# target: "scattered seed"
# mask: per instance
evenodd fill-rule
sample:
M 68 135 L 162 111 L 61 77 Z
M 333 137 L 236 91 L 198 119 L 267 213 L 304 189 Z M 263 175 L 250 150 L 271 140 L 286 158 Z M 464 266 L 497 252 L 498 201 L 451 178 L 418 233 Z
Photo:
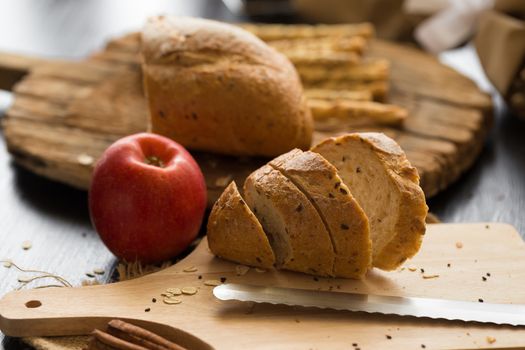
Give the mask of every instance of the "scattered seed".
M 184 287 L 181 289 L 182 293 L 182 294 L 189 295 L 193 295 L 197 293 L 197 288 L 193 287 Z
M 265 269 L 259 268 L 255 268 L 255 271 L 259 273 L 264 273 L 267 271 Z
M 182 270 L 185 272 L 196 272 L 198 269 L 194 266 L 190 266 L 185 268 Z
M 221 284 L 221 281 L 217 280 L 206 280 L 205 282 L 204 280 L 204 285 L 209 286 L 217 286 Z
M 359 345 L 356 343 L 352 343 L 353 348 L 354 347 L 357 347 Z
M 422 267 L 420 270 L 421 273 L 425 273 L 425 271 Z
M 150 308 L 147 308 L 143 311 L 148 312 L 152 311 L 151 310 Z
M 179 304 L 183 301 L 182 300 L 175 298 L 164 298 L 163 301 L 164 303 L 170 305 Z
M 202 279 L 202 275 L 199 275 L 198 278 L 199 280 Z
M 93 274 L 94 273 L 98 275 L 103 275 L 105 273 L 104 269 L 100 268 L 96 268 L 93 270 Z
M 447 263 L 447 267 L 451 267 L 451 264 L 449 263 Z
M 297 323 L 300 323 L 300 320 L 299 319 L 295 319 L 296 324 Z
M 32 248 L 32 244 L 31 241 L 27 240 L 22 243 L 22 249 L 27 250 L 28 250 Z
M 425 279 L 431 279 L 440 277 L 440 275 L 439 274 L 435 274 L 433 275 L 424 275 L 422 276 L 424 280 Z
M 482 276 L 482 281 L 487 281 L 487 278 L 484 276 Z
M 424 348 L 422 349 L 426 348 L 426 345 L 425 344 L 421 344 L 421 348 Z
M 492 275 L 490 273 L 486 273 L 486 276 L 489 277 Z
M 169 288 L 166 290 L 166 294 L 167 293 L 177 296 L 182 294 L 182 290 L 179 288 Z
M 12 261 L 8 260 L 6 260 L 3 262 L 3 266 L 6 268 L 10 268 L 12 265 Z
M 172 293 L 168 293 L 164 292 L 160 294 L 161 296 L 166 297 L 170 297 L 174 295 Z
M 489 344 L 492 344 L 496 342 L 496 338 L 489 336 L 487 336 L 486 339 Z
M 91 165 L 94 161 L 94 159 L 92 156 L 85 154 L 80 154 L 79 156 L 78 154 L 77 160 L 79 164 L 87 166 Z
M 463 243 L 461 242 L 456 242 L 456 248 L 460 249 L 463 248 Z
M 87 274 L 86 272 L 86 276 L 90 278 L 94 278 L 96 276 L 92 273 L 88 272 Z
M 483 303 L 484 301 L 481 297 L 480 299 L 479 297 L 478 302 Z
M 409 267 L 408 270 L 412 272 L 414 272 L 418 269 L 414 267 L 413 267 Z
M 489 225 L 485 225 L 485 228 L 488 229 L 491 227 Z
M 250 268 L 248 266 L 242 265 L 237 265 L 235 269 L 236 269 L 236 274 L 239 276 L 245 275 L 249 270 Z
M 392 340 L 392 336 L 390 335 L 386 335 L 386 338 L 390 340 L 391 338 Z
M 220 277 L 220 279 L 221 283 L 222 283 L 226 282 L 227 278 L 225 277 Z

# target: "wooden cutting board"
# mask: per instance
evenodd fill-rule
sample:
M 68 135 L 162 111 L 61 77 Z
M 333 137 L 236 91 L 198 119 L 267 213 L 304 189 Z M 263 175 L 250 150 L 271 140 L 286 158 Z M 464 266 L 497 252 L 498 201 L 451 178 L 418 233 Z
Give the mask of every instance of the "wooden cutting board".
M 15 100 L 2 123 L 8 148 L 16 162 L 36 173 L 84 189 L 88 188 L 94 163 L 107 146 L 122 136 L 147 130 L 147 111 L 141 85 L 141 73 L 137 54 L 139 47 L 136 34 L 110 41 L 105 50 L 84 61 L 77 62 L 40 60 L 0 53 L 0 88 L 10 89 L 16 80 L 27 74 L 14 88 Z M 491 122 L 492 105 L 490 97 L 479 90 L 472 81 L 440 63 L 433 57 L 413 48 L 377 40 L 372 43 L 368 56 L 387 58 L 391 63 L 391 91 L 389 101 L 409 109 L 409 117 L 401 128 L 370 128 L 350 129 L 345 122 L 329 126 L 317 124 L 314 136 L 315 142 L 327 137 L 351 131 L 371 130 L 384 132 L 395 139 L 405 150 L 409 159 L 419 170 L 422 187 L 428 197 L 433 196 L 454 181 L 474 162 L 482 147 Z M 232 178 L 241 184 L 248 174 L 265 163 L 267 159 L 229 157 L 199 152 L 192 152 L 204 172 L 209 192 L 209 204 L 213 203 Z
M 430 224 L 421 252 L 401 269 L 391 272 L 374 270 L 362 281 L 313 277 L 299 273 L 249 270 L 245 275 L 236 276 L 236 265 L 211 256 L 205 238 L 193 253 L 179 263 L 162 271 L 133 280 L 114 284 L 76 288 L 54 288 L 13 292 L 5 296 L 0 302 L 0 328 L 5 334 L 15 336 L 36 336 L 86 334 L 113 318 L 128 319 L 160 334 L 165 335 L 191 349 L 274 349 L 277 345 L 281 349 L 352 349 L 351 344 L 356 342 L 361 349 L 422 349 L 430 349 L 525 348 L 525 327 L 500 326 L 409 317 L 376 315 L 309 308 L 220 301 L 213 297 L 211 287 L 205 285 L 204 281 L 223 277 L 230 282 L 324 290 L 400 296 L 411 296 L 476 301 L 481 298 L 484 302 L 525 304 L 525 244 L 512 226 L 497 223 L 481 224 Z M 165 305 L 160 294 L 169 287 L 199 287 L 197 295 L 181 296 L 182 303 L 177 305 Z M 198 271 L 186 272 L 182 270 L 195 265 Z M 432 275 L 439 277 L 427 279 L 423 277 Z M 491 343 L 487 340 L 493 338 L 497 341 Z

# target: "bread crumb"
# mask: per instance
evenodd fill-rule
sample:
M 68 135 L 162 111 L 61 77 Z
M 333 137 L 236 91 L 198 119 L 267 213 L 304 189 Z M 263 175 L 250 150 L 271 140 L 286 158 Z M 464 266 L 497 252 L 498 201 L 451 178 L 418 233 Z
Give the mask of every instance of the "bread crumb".
M 229 175 L 218 177 L 215 181 L 215 185 L 218 187 L 225 187 L 230 183 L 232 179 L 232 175 L 229 174 Z
M 238 276 L 242 276 L 244 275 L 249 271 L 250 267 L 243 265 L 237 265 L 235 269 L 236 269 L 236 273 Z
M 417 269 L 418 268 L 412 267 L 408 267 L 408 270 L 412 272 L 415 272 Z
M 85 166 L 89 166 L 89 165 L 93 164 L 94 160 L 95 159 L 91 156 L 86 154 L 79 154 L 77 158 L 78 163 Z
M 196 272 L 197 270 L 198 269 L 194 266 L 190 266 L 185 268 L 184 267 L 183 272 Z
M 431 279 L 440 277 L 440 275 L 439 274 L 435 274 L 433 275 L 424 275 L 422 276 L 424 280 L 425 279 Z
M 457 246 L 455 247 L 459 249 L 463 248 L 463 243 L 458 241 L 455 245 Z
M 6 268 L 10 268 L 12 265 L 12 261 L 8 259 L 7 259 L 3 261 L 3 266 Z
M 496 338 L 489 336 L 487 336 L 486 339 L 489 344 L 492 344 L 496 342 Z

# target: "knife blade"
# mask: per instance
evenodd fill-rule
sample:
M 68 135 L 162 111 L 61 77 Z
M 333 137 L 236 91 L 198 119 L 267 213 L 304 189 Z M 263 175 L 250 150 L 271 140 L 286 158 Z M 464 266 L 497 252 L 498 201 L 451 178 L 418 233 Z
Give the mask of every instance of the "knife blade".
M 355 311 L 393 315 L 423 317 L 435 319 L 458 320 L 470 322 L 492 323 L 502 325 L 525 326 L 525 305 L 517 304 L 500 304 L 414 297 L 385 296 L 340 292 L 321 291 L 289 288 L 260 286 L 229 283 L 214 287 L 213 295 L 221 300 L 228 300 L 247 301 L 259 303 L 281 304 L 295 306 L 313 307 L 327 309 Z

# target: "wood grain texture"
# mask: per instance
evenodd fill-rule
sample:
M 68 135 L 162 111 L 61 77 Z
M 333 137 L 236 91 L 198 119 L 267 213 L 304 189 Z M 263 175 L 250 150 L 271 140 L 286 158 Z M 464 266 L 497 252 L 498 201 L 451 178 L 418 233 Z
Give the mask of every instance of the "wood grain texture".
M 467 349 L 521 347 L 525 345 L 525 329 L 511 327 L 405 317 L 373 315 L 306 308 L 219 301 L 212 296 L 212 287 L 204 285 L 204 280 L 225 277 L 227 282 L 278 286 L 370 294 L 443 298 L 476 302 L 480 298 L 489 303 L 525 303 L 525 290 L 521 287 L 525 282 L 525 245 L 518 233 L 509 225 L 488 223 L 484 224 L 430 224 L 421 252 L 402 269 L 393 272 L 371 271 L 364 281 L 323 278 L 315 280 L 310 276 L 297 273 L 268 271 L 262 274 L 252 269 L 245 275 L 237 276 L 234 264 L 213 257 L 208 249 L 206 240 L 188 257 L 170 268 L 135 280 L 101 286 L 26 291 L 7 294 L 0 302 L 0 327 L 5 334 L 18 336 L 84 334 L 115 317 L 144 322 L 150 330 L 157 330 L 160 323 L 190 334 L 218 349 L 265 348 L 271 331 L 271 342 L 282 348 L 313 347 L 348 348 L 349 344 L 358 343 L 360 348 L 377 349 L 381 348 L 398 349 L 421 348 L 422 343 L 429 349 Z M 199 288 L 198 293 L 192 296 L 181 296 L 182 304 L 166 306 L 159 295 L 168 288 L 192 286 Z M 24 305 L 31 300 L 39 300 L 42 305 L 37 308 L 29 308 Z M 196 266 L 197 272 L 183 272 L 187 266 Z M 487 342 L 487 336 L 495 337 L 497 343 L 492 345 Z M 432 279 L 422 278 L 427 275 L 440 275 Z M 415 267 L 418 271 L 412 271 L 407 267 Z M 462 248 L 457 247 L 457 242 L 462 242 Z M 155 303 L 151 302 L 153 297 L 159 300 Z
M 81 62 L 48 62 L 31 69 L 31 74 L 14 87 L 15 101 L 3 123 L 8 148 L 19 164 L 37 173 L 82 189 L 88 188 L 93 164 L 78 161 L 87 155 L 95 160 L 110 143 L 122 136 L 147 130 L 147 111 L 141 87 L 141 73 L 137 55 L 139 47 L 137 34 L 131 34 L 109 42 L 105 50 L 94 54 L 89 60 Z M 393 64 L 390 102 L 405 107 L 409 113 L 402 126 L 385 127 L 380 130 L 397 140 L 406 151 L 408 158 L 419 170 L 422 187 L 429 198 L 453 182 L 469 167 L 479 154 L 491 122 L 492 101 L 469 80 L 451 69 L 440 64 L 433 58 L 414 49 L 377 40 L 372 43 L 371 56 L 386 58 Z M 228 157 L 199 152 L 193 152 L 206 177 L 210 204 L 214 202 L 231 178 L 242 184 L 245 176 L 268 160 L 262 159 Z M 350 131 L 373 131 L 378 127 L 356 126 L 339 118 L 326 118 L 316 122 L 315 141 Z M 447 89 L 441 87 L 446 83 Z

